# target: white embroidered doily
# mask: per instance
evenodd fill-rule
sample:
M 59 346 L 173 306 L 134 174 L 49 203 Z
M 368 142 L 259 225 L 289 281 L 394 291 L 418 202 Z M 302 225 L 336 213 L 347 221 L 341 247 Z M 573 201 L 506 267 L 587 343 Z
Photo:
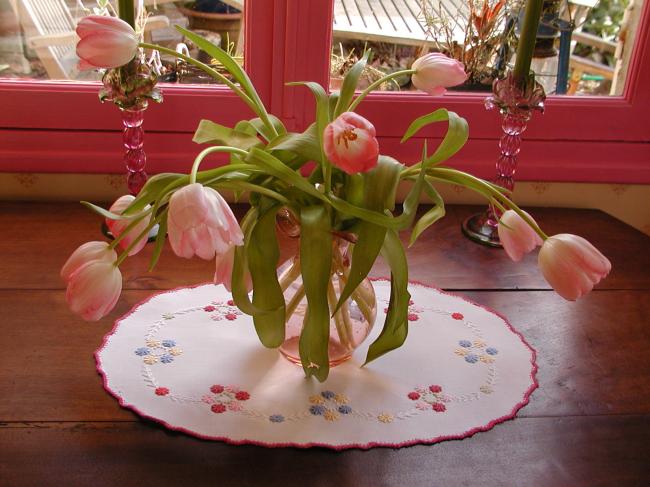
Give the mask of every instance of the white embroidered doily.
M 374 281 L 378 302 L 378 319 L 372 334 L 351 360 L 332 369 L 326 383 L 305 379 L 302 368 L 288 362 L 275 350 L 265 349 L 258 341 L 251 318 L 238 312 L 225 288 L 209 284 L 156 294 L 119 320 L 96 354 L 98 371 L 103 375 L 105 388 L 119 400 L 121 405 L 170 428 L 203 438 L 269 446 L 323 446 L 337 449 L 411 445 L 466 437 L 514 417 L 536 387 L 535 352 L 502 317 L 463 298 L 417 284 L 408 286 L 413 299 L 409 311 L 409 334 L 405 345 L 360 369 L 368 347 L 383 325 L 382 311 L 389 301 L 389 282 Z

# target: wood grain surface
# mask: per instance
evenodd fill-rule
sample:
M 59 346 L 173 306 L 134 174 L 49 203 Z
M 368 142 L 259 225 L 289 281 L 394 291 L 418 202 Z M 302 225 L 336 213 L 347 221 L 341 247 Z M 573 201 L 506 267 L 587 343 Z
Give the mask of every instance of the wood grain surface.
M 540 386 L 516 419 L 464 440 L 399 449 L 379 448 L 368 451 L 333 452 L 325 449 L 272 449 L 250 446 L 231 446 L 196 439 L 168 431 L 125 410 L 103 390 L 92 356 L 115 319 L 155 291 L 211 280 L 212 263 L 176 258 L 167 250 L 155 272 L 146 273 L 150 247 L 124 263 L 125 289 L 115 311 L 98 323 L 86 323 L 68 312 L 58 271 L 70 252 L 84 241 L 100 239 L 99 220 L 77 204 L 0 203 L 0 430 L 0 485 L 76 485 L 365 486 L 497 485 L 502 486 L 648 485 L 650 467 L 650 238 L 599 211 L 544 209 L 531 211 L 549 234 L 568 232 L 584 235 L 609 257 L 615 269 L 596 291 L 576 303 L 567 303 L 547 288 L 532 256 L 517 265 L 509 261 L 502 251 L 480 247 L 461 237 L 459 223 L 478 207 L 449 207 L 448 215 L 408 251 L 412 278 L 447 289 L 463 290 L 463 294 L 504 314 L 537 351 Z M 385 267 L 379 262 L 372 274 L 385 275 Z

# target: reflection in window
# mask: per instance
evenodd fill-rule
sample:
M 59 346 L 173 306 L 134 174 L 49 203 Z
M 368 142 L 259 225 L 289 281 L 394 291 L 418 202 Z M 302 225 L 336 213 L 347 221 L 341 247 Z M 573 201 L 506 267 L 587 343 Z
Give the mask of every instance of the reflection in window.
M 373 50 L 373 60 L 364 73 L 360 87 L 370 84 L 384 74 L 408 68 L 416 58 L 427 52 L 442 52 L 464 63 L 468 76 L 466 84 L 453 89 L 468 91 L 490 91 L 492 81 L 501 76 L 513 65 L 518 36 L 519 23 L 523 18 L 523 0 L 334 0 L 333 42 L 331 60 L 331 89 L 338 89 L 344 75 L 368 47 Z M 602 95 L 622 93 L 635 27 L 641 12 L 641 1 L 634 7 L 631 0 L 546 0 L 537 39 L 533 68 L 547 93 Z M 409 76 L 382 85 L 379 89 L 390 91 L 412 91 Z
M 81 18 L 89 14 L 116 15 L 117 1 L 97 0 L 0 0 L 0 78 L 17 78 L 43 80 L 101 80 L 101 73 L 94 71 L 79 71 L 77 67 L 78 59 L 75 53 L 76 40 L 75 27 Z M 243 63 L 243 0 L 199 0 L 188 2 L 175 2 L 171 0 L 143 0 L 146 12 L 143 33 L 144 40 L 183 52 L 208 63 L 213 63 L 212 59 L 186 39 L 173 26 L 178 25 L 191 29 L 227 50 Z M 162 81 L 178 83 L 215 83 L 213 79 L 191 66 L 171 56 L 154 57 L 149 60 L 159 72 Z

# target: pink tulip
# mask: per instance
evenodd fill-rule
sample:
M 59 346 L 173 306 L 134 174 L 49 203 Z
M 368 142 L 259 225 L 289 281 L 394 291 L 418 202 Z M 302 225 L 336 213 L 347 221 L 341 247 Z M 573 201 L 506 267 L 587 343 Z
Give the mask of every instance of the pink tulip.
M 582 237 L 569 234 L 560 234 L 548 238 L 544 243 L 539 253 L 538 264 L 546 280 L 562 298 L 573 301 L 591 291 L 595 285 L 608 274 L 611 269 L 611 262 L 590 243 Z
M 80 38 L 75 49 L 80 60 L 79 69 L 113 68 L 125 65 L 135 57 L 138 46 L 138 38 L 134 30 L 129 24 L 118 18 L 105 16 L 91 15 L 81 19 L 77 26 L 76 31 Z
M 417 70 L 412 76 L 412 82 L 415 87 L 434 96 L 444 94 L 447 87 L 455 86 L 463 83 L 467 78 L 463 64 L 440 53 L 429 53 L 415 60 L 411 68 Z
M 122 277 L 118 268 L 112 263 L 102 260 L 92 260 L 83 265 L 70 275 L 67 287 L 66 300 L 70 309 L 87 321 L 97 321 L 109 313 L 114 307 L 120 295 L 122 286 Z
M 114 250 L 110 249 L 108 243 L 100 241 L 92 241 L 83 244 L 75 250 L 65 263 L 60 272 L 62 279 L 67 282 L 70 280 L 70 276 L 77 270 L 88 262 L 97 260 L 112 263 L 116 262 L 117 256 Z
M 118 245 L 124 250 L 146 229 L 150 222 L 150 218 L 144 217 L 119 241 Z M 131 222 L 131 220 L 116 220 L 107 218 L 105 221 L 108 228 L 112 234 L 116 237 L 120 236 Z M 110 208 L 110 212 L 117 214 L 122 214 L 135 199 L 133 195 L 124 195 L 117 199 Z M 128 254 L 130 256 L 137 254 L 147 244 L 147 237 L 143 237 Z
M 375 128 L 368 120 L 353 112 L 344 112 L 324 129 L 323 139 L 325 156 L 335 165 L 347 173 L 352 174 L 369 171 L 377 165 L 379 150 Z
M 498 229 L 499 240 L 507 254 L 513 261 L 517 262 L 521 260 L 525 254 L 533 250 L 539 245 L 543 243 L 539 235 L 526 223 L 524 219 L 513 210 L 507 210 L 501 217 L 499 222 Z M 524 212 L 529 217 L 532 219 L 528 213 Z
M 238 223 L 228 205 L 218 192 L 211 188 L 205 187 L 198 183 L 194 183 L 184 187 L 173 194 L 169 202 L 168 225 L 168 235 L 172 249 L 176 255 L 186 258 L 192 258 L 196 253 L 201 259 L 209 260 L 220 254 L 225 254 L 232 245 L 243 245 L 243 235 Z

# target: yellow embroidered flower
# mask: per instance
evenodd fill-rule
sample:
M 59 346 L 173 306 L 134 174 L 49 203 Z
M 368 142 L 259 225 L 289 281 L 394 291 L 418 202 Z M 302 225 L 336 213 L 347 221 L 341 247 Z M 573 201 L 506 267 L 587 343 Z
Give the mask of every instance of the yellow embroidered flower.
M 309 397 L 309 402 L 313 404 L 322 404 L 325 402 L 323 397 L 319 395 L 313 395 Z
M 177 356 L 182 354 L 182 349 L 181 349 L 178 347 L 173 347 L 169 349 L 169 353 L 174 356 Z
M 467 355 L 467 350 L 463 349 L 456 349 L 454 352 L 456 355 L 463 356 Z
M 485 355 L 481 355 L 479 359 L 480 359 L 481 362 L 486 363 L 493 363 L 494 361 L 494 359 L 489 356 Z
M 377 416 L 377 418 L 378 420 L 383 423 L 392 423 L 394 418 L 391 414 L 387 413 L 382 413 Z
M 153 348 L 157 348 L 161 346 L 161 342 L 159 340 L 149 339 L 145 342 L 148 347 Z
M 149 356 L 145 356 L 143 360 L 145 364 L 150 365 L 152 365 L 158 362 L 158 357 L 153 355 L 147 355 Z
M 323 415 L 324 419 L 331 422 L 335 421 L 339 419 L 339 414 L 334 411 L 328 409 L 328 410 L 325 411 Z
M 478 348 L 482 348 L 486 346 L 486 342 L 485 342 L 482 340 L 475 340 L 473 343 L 474 346 Z
M 346 395 L 342 394 L 336 394 L 334 398 L 334 401 L 338 404 L 342 405 L 343 404 L 347 404 L 349 401 L 348 397 Z
M 484 393 L 485 394 L 489 394 L 493 392 L 493 390 L 490 386 L 486 385 L 484 385 L 480 387 L 480 391 Z

